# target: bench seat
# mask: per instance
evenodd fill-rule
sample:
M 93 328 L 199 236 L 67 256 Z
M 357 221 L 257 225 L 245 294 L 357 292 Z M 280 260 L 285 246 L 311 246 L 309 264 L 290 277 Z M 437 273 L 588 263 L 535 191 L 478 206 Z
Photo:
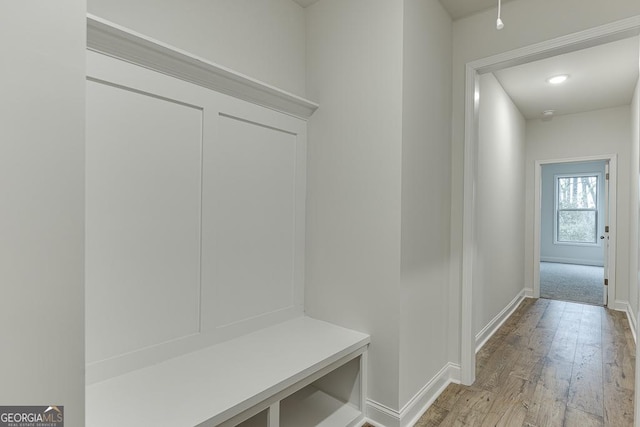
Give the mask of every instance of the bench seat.
M 280 401 L 300 390 L 302 395 L 292 397 L 286 406 L 296 406 L 315 401 L 321 402 L 321 406 L 327 406 L 326 399 L 331 398 L 314 392 L 312 388 L 302 389 L 329 372 L 365 353 L 370 340 L 368 335 L 307 317 L 299 317 L 246 335 L 88 386 L 86 392 L 86 427 L 139 427 L 144 426 L 165 427 L 180 427 L 236 425 L 258 413 L 276 405 L 277 411 L 269 417 L 268 426 L 280 425 L 279 419 L 293 419 L 300 423 L 297 414 L 278 414 Z M 363 411 L 345 402 L 344 408 L 336 408 L 342 412 L 349 409 Z

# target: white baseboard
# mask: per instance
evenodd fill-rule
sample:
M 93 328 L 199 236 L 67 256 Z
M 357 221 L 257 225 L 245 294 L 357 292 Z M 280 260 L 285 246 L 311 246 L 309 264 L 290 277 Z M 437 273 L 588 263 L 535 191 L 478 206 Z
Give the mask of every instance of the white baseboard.
M 626 301 L 616 300 L 612 302 L 610 300 L 607 306 L 608 308 L 613 310 L 627 312 L 627 308 L 629 303 Z
M 422 415 L 431 405 L 450 383 L 460 383 L 460 366 L 449 362 L 417 393 L 404 406 L 400 411 L 395 410 L 367 398 L 366 406 L 367 421 L 371 424 L 377 427 L 409 427 L 414 425 Z
M 480 350 L 491 337 L 513 313 L 524 299 L 526 294 L 526 289 L 522 289 L 510 303 L 487 324 L 476 336 L 476 353 Z
M 637 321 L 636 316 L 629 302 L 620 300 L 616 300 L 608 304 L 608 308 L 613 310 L 625 312 L 627 316 L 632 334 L 635 342 L 637 343 Z
M 414 425 L 422 415 L 445 389 L 451 383 L 460 383 L 460 366 L 450 362 L 440 370 L 436 376 L 429 381 L 400 411 L 400 423 L 401 427 L 409 427 Z
M 602 267 L 603 265 L 602 261 L 597 261 L 585 259 L 566 258 L 554 257 L 542 257 L 541 255 L 540 260 L 542 262 L 560 263 L 569 264 L 587 265 L 596 266 Z
M 400 416 L 399 412 L 370 399 L 367 399 L 366 404 L 366 415 L 369 423 L 377 427 L 400 427 Z
M 637 343 L 637 320 L 633 310 L 630 304 L 630 303 L 627 302 L 626 312 L 632 334 L 635 342 Z
M 527 298 L 534 298 L 534 292 L 533 288 L 525 288 L 524 291 L 524 297 Z
M 375 427 L 385 427 L 385 426 L 380 424 L 369 418 L 365 418 L 360 426 L 361 427 L 365 424 L 367 424 L 367 423 Z

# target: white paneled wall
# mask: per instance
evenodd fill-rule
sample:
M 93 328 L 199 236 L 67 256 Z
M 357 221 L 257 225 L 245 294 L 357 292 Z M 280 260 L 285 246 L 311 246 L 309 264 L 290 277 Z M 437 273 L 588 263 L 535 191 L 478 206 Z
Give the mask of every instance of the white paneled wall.
M 202 110 L 150 95 L 89 80 L 87 90 L 88 109 L 87 138 L 86 212 L 87 348 L 87 362 L 94 362 L 199 332 L 201 171 Z
M 206 167 L 209 172 L 204 195 L 206 202 L 204 214 L 207 219 L 203 244 L 203 255 L 206 262 L 203 266 L 204 282 L 217 285 L 203 287 L 204 323 L 208 328 L 231 324 L 266 313 L 288 308 L 294 305 L 295 216 L 296 135 L 226 115 L 219 115 L 218 140 L 206 157 Z
M 86 254 L 87 382 L 91 383 L 303 314 L 304 218 L 306 161 L 306 121 L 99 54 L 89 51 L 87 93 Z

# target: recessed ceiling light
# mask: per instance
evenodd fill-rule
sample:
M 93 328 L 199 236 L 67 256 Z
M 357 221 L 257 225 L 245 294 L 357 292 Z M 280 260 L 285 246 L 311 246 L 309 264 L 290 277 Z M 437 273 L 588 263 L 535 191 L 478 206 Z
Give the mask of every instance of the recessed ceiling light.
M 569 77 L 569 75 L 565 74 L 561 75 L 558 75 L 550 77 L 547 80 L 548 83 L 553 84 L 560 84 L 566 81 Z
M 542 112 L 541 116 L 543 121 L 549 121 L 553 118 L 555 111 L 555 110 L 550 109 Z

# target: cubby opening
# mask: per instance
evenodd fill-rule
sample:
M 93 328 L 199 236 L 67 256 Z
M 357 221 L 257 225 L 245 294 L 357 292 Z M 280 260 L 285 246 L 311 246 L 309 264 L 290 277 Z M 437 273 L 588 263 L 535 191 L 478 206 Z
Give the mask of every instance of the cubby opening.
M 280 406 L 280 427 L 319 427 L 356 426 L 362 419 L 361 399 L 362 395 L 360 376 L 361 372 L 361 356 L 343 365 L 281 401 Z

